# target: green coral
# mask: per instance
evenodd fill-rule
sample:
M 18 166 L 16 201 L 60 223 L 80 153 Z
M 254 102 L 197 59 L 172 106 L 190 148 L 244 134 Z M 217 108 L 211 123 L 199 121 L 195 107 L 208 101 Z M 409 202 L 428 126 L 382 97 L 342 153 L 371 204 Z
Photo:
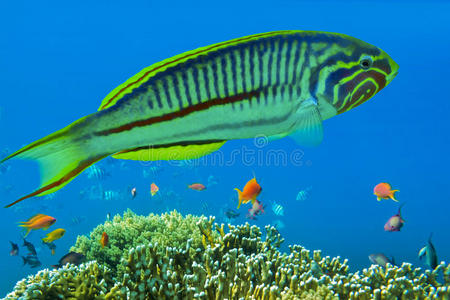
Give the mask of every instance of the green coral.
M 117 215 L 111 220 L 99 225 L 87 236 L 79 236 L 75 245 L 69 250 L 76 252 L 85 254 L 87 260 L 95 260 L 111 269 L 115 277 L 122 278 L 124 270 L 120 264 L 121 258 L 127 258 L 128 252 L 131 248 L 141 245 L 152 243 L 157 243 L 162 249 L 168 246 L 180 248 L 185 248 L 187 239 L 192 238 L 192 244 L 194 248 L 202 247 L 202 236 L 196 222 L 207 218 L 189 215 L 184 217 L 176 211 L 159 215 L 140 216 L 135 214 L 131 210 L 127 210 L 123 216 Z M 101 247 L 100 240 L 103 232 L 107 233 L 109 237 L 109 244 L 105 247 Z M 213 237 L 218 236 L 218 233 L 212 233 Z
M 114 282 L 111 277 L 111 272 L 105 266 L 100 266 L 94 261 L 78 266 L 68 265 L 56 270 L 43 270 L 18 282 L 15 287 L 14 291 L 6 296 L 6 299 L 70 299 L 74 300 L 83 299 L 115 299 L 120 297 L 120 291 L 114 287 Z
M 324 299 L 328 300 L 347 299 L 450 299 L 450 265 L 442 263 L 434 270 L 425 272 L 406 263 L 400 267 L 388 265 L 387 267 L 373 266 L 360 272 L 350 273 L 347 261 L 337 257 L 322 256 L 321 251 L 310 251 L 298 245 L 289 246 L 289 254 L 278 251 L 283 239 L 275 228 L 266 225 L 264 239 L 260 228 L 249 224 L 234 226 L 214 223 L 214 217 L 181 216 L 176 211 L 161 215 L 138 216 L 128 210 L 123 217 L 118 216 L 94 229 L 89 237 L 79 237 L 75 246 L 71 250 L 84 253 L 88 259 L 100 261 L 77 266 L 66 266 L 55 271 L 44 270 L 17 283 L 14 291 L 6 297 L 13 299 L 54 299 L 58 298 L 73 299 L 209 299 Z M 110 237 L 110 244 L 103 249 L 98 242 L 103 231 L 107 232 Z

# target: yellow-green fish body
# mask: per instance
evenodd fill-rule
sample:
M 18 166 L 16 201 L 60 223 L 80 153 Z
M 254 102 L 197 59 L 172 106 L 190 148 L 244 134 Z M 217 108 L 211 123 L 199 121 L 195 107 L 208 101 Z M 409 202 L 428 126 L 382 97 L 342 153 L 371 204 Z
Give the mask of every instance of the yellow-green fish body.
M 66 231 L 65 229 L 59 228 L 47 234 L 45 238 L 41 239 L 46 243 L 50 243 L 63 237 Z
M 119 159 L 153 160 L 187 159 L 200 157 L 219 149 L 227 140 L 251 138 L 262 134 L 274 139 L 289 135 L 303 145 L 314 145 L 320 143 L 322 136 L 322 121 L 353 108 L 367 100 L 389 83 L 397 75 L 398 65 L 381 49 L 354 38 L 342 34 L 307 31 L 277 31 L 244 37 L 193 50 L 170 58 L 146 68 L 112 91 L 103 101 L 98 112 L 83 118 L 63 129 L 25 147 L 9 156 L 5 160 L 13 157 L 36 159 L 41 165 L 43 179 L 39 189 L 12 204 L 29 197 L 48 194 L 61 188 L 93 163 L 109 155 Z

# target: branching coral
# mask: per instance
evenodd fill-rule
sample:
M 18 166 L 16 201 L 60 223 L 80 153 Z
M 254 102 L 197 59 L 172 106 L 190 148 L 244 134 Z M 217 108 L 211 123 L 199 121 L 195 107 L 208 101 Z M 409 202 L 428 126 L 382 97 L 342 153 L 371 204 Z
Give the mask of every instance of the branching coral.
M 15 287 L 14 291 L 6 296 L 6 299 L 70 299 L 74 300 L 79 299 L 120 299 L 120 293 L 116 289 L 112 289 L 114 283 L 111 277 L 111 273 L 105 266 L 100 266 L 94 261 L 79 266 L 67 265 L 57 270 L 50 270 L 46 269 L 38 272 L 36 275 L 30 276 L 18 282 Z
M 207 223 L 207 218 L 189 215 L 184 217 L 175 211 L 160 215 L 138 216 L 129 210 L 124 213 L 123 217 L 116 215 L 112 220 L 99 225 L 91 232 L 89 236 L 79 236 L 75 245 L 71 250 L 85 255 L 87 260 L 95 260 L 111 269 L 115 277 L 121 278 L 124 273 L 123 267 L 120 263 L 122 258 L 127 258 L 130 249 L 139 245 L 146 245 L 150 243 L 157 244 L 162 248 L 169 246 L 180 248 L 185 248 L 188 239 L 192 238 L 192 244 L 195 248 L 202 247 L 202 236 L 196 223 L 201 220 Z M 107 233 L 109 237 L 109 242 L 107 246 L 103 248 L 99 242 L 103 232 Z M 214 238 L 219 234 L 215 232 L 210 235 Z
M 137 216 L 128 210 L 123 217 L 116 216 L 113 220 L 95 228 L 89 238 L 80 236 L 72 250 L 84 253 L 88 259 L 96 259 L 107 266 L 103 266 L 93 262 L 78 266 L 67 266 L 55 271 L 44 270 L 17 283 L 16 289 L 7 297 L 27 299 L 52 299 L 56 298 L 77 299 L 280 299 L 381 299 L 450 299 L 450 266 L 442 263 L 434 271 L 424 271 L 405 263 L 400 267 L 388 265 L 387 267 L 373 266 L 360 272 L 350 273 L 347 261 L 337 257 L 322 256 L 321 251 L 311 252 L 298 245 L 290 246 L 290 253 L 280 253 L 279 248 L 283 239 L 275 228 L 267 226 L 264 240 L 260 228 L 249 224 L 225 227 L 214 223 L 214 218 L 188 216 L 184 218 L 175 212 L 159 216 L 153 215 L 147 217 Z M 111 244 L 103 250 L 97 241 L 104 230 L 110 237 Z

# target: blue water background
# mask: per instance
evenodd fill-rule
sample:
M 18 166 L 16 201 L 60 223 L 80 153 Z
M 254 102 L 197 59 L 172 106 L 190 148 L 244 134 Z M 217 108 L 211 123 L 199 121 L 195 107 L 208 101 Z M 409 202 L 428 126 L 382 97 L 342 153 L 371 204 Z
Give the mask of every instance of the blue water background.
M 440 260 L 450 261 L 449 118 L 450 24 L 447 20 L 450 9 L 449 2 L 366 1 L 362 2 L 322 1 L 237 1 L 215 2 L 86 1 L 76 2 L 44 1 L 11 1 L 2 5 L 0 21 L 0 150 L 15 151 L 22 146 L 51 133 L 96 110 L 108 92 L 146 66 L 187 50 L 250 34 L 283 29 L 318 30 L 345 33 L 383 48 L 400 66 L 399 74 L 391 84 L 368 102 L 344 114 L 324 122 L 324 142 L 317 148 L 300 150 L 289 138 L 261 145 L 253 140 L 228 142 L 220 151 L 225 163 L 203 160 L 196 166 L 177 166 L 167 163 L 146 165 L 138 162 L 109 160 L 99 164 L 108 173 L 102 180 L 88 179 L 85 173 L 56 193 L 55 198 L 34 198 L 8 209 L 0 209 L 0 294 L 4 295 L 13 288 L 16 281 L 39 270 L 23 266 L 21 257 L 9 257 L 10 240 L 21 244 L 21 231 L 16 225 L 37 213 L 50 214 L 58 219 L 52 229 L 65 228 L 67 233 L 57 244 L 56 256 L 51 256 L 39 240 L 48 232 L 38 231 L 30 233 L 29 240 L 36 244 L 44 268 L 54 264 L 75 242 L 77 235 L 89 233 L 92 228 L 105 220 L 107 213 L 122 213 L 127 207 L 140 214 L 161 213 L 175 208 L 184 214 L 188 213 L 217 215 L 217 221 L 223 221 L 223 211 L 236 205 L 235 187 L 241 188 L 255 173 L 263 188 L 260 199 L 266 206 L 266 213 L 250 223 L 262 226 L 280 219 L 286 225 L 280 231 L 286 240 L 283 249 L 294 242 L 310 249 L 321 249 L 325 255 L 349 258 L 352 272 L 369 266 L 368 254 L 382 252 L 400 262 L 407 261 L 423 267 L 416 254 L 425 243 L 431 231 Z M 37 188 L 39 180 L 37 167 L 29 162 L 9 162 L 10 170 L 0 175 L 0 199 L 4 205 Z M 383 226 L 389 217 L 397 212 L 398 204 L 391 201 L 376 202 L 372 189 L 375 184 L 385 180 L 400 191 L 398 199 L 406 203 L 402 210 L 406 224 L 400 233 L 384 233 Z M 200 193 L 187 189 L 186 184 L 206 181 L 211 174 L 219 183 Z M 282 150 L 289 158 L 287 163 L 269 161 L 267 154 Z M 272 200 L 284 205 L 285 215 L 277 218 L 269 207 Z M 105 190 L 114 190 L 120 195 L 111 201 L 101 199 L 99 184 Z M 241 152 L 254 151 L 249 162 L 241 156 L 230 162 L 231 153 L 237 149 Z M 150 198 L 149 185 L 154 181 L 160 186 L 162 196 Z M 312 186 L 309 196 L 303 203 L 295 200 L 297 192 Z M 247 206 L 240 209 L 241 215 L 234 223 L 244 223 Z M 154 175 L 144 178 L 143 171 L 158 166 Z M 133 200 L 129 194 L 130 187 L 137 187 L 139 195 Z M 92 189 L 92 197 L 82 197 L 79 192 Z M 294 162 L 292 156 L 303 152 Z M 80 224 L 72 221 L 75 216 Z M 27 252 L 21 247 L 21 255 Z

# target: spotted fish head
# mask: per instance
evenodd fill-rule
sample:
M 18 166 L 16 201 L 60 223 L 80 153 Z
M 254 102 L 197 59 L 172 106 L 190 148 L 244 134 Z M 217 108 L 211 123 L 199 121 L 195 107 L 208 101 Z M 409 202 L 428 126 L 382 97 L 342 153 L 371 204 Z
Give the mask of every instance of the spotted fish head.
M 344 35 L 338 34 L 328 34 L 331 41 L 331 46 L 316 55 L 317 63 L 316 71 L 317 81 L 316 90 L 318 97 L 326 100 L 327 104 L 331 104 L 337 114 L 345 112 L 361 104 L 371 98 L 393 80 L 398 72 L 399 66 L 388 54 L 379 48 L 358 39 Z

